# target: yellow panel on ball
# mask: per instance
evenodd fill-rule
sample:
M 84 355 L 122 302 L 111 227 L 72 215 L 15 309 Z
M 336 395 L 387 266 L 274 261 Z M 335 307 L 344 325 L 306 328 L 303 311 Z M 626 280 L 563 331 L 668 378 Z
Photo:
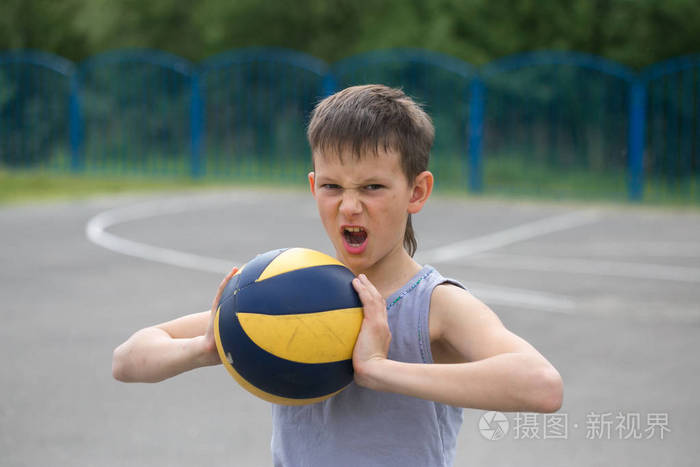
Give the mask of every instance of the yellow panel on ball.
M 282 253 L 264 269 L 256 281 L 261 281 L 277 275 L 295 270 L 317 266 L 331 265 L 332 264 L 344 266 L 341 262 L 334 258 L 321 252 L 304 248 L 290 248 Z
M 362 308 L 350 308 L 316 313 L 284 315 L 270 315 L 246 313 L 239 313 L 238 318 L 244 331 L 258 346 L 270 353 L 289 360 L 304 363 L 323 363 L 351 359 L 355 341 L 359 332 L 363 317 Z

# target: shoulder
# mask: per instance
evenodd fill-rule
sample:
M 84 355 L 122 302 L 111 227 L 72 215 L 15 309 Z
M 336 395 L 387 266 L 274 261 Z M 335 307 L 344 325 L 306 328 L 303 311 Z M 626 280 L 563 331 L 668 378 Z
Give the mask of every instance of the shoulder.
M 517 352 L 526 353 L 538 353 L 535 349 L 526 341 L 507 329 L 497 315 L 484 303 L 467 291 L 451 284 L 442 284 L 435 287 L 431 298 L 429 323 L 431 343 L 440 348 L 446 348 L 463 361 L 476 361 L 500 354 Z
M 437 349 L 448 349 L 452 359 L 462 361 L 475 361 L 500 352 L 503 348 L 500 343 L 510 339 L 509 333 L 495 313 L 485 304 L 469 292 L 453 284 L 444 283 L 435 287 L 431 297 L 429 321 L 429 329 L 431 344 Z
M 478 314 L 481 309 L 487 307 L 483 303 L 476 298 L 468 291 L 454 284 L 447 282 L 438 285 L 433 289 L 430 302 L 430 329 L 431 337 L 439 338 L 444 335 L 446 330 L 457 321 L 463 321 Z

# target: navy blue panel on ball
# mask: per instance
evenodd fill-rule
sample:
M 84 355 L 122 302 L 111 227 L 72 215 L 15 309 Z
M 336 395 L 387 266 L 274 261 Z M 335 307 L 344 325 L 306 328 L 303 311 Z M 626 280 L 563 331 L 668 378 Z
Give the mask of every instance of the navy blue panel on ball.
M 245 358 L 233 359 L 233 367 L 244 379 L 263 391 L 277 396 L 295 399 L 306 399 L 324 396 L 340 390 L 353 380 L 352 360 L 319 364 L 310 364 L 294 362 L 274 356 L 256 345 L 243 330 L 231 307 L 222 307 L 219 318 L 219 333 L 224 352 L 233 356 L 240 355 Z
M 288 249 L 288 248 L 274 250 L 258 255 L 247 263 L 241 273 L 241 277 L 240 286 L 243 287 L 248 285 L 255 281 L 275 258 Z
M 231 278 L 224 290 L 220 299 L 220 306 L 231 300 L 235 301 L 237 297 L 233 294 L 239 289 L 255 282 L 260 275 L 270 263 L 280 254 L 288 249 L 286 248 L 267 252 L 257 256 L 244 266 L 242 271 Z
M 232 277 L 226 286 L 220 298 L 219 304 L 221 306 L 228 301 L 234 297 L 234 293 L 239 287 L 241 277 L 240 274 L 236 274 L 236 275 Z
M 337 265 L 324 265 L 292 271 L 265 279 L 250 286 L 242 288 L 238 295 L 237 312 L 243 312 L 267 314 L 296 314 L 317 312 L 363 306 L 351 283 L 354 276 L 352 272 L 343 266 Z

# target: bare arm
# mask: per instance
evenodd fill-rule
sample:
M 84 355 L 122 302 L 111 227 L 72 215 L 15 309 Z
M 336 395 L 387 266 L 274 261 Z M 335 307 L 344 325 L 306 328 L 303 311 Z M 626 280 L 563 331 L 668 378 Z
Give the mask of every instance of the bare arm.
M 139 330 L 113 351 L 112 372 L 115 379 L 125 382 L 158 382 L 189 370 L 220 363 L 213 335 L 213 322 L 221 295 L 230 278 L 238 271 L 235 267 L 224 279 L 220 285 L 210 311 L 188 315 L 171 321 Z
M 461 363 L 420 364 L 391 361 L 386 358 L 390 339 L 384 301 L 368 280 L 362 277 L 356 280 L 356 287 L 365 307 L 365 319 L 353 357 L 356 383 L 376 390 L 394 392 L 458 406 L 488 410 L 515 411 L 554 412 L 561 407 L 563 385 L 559 374 L 549 362 L 527 342 L 506 329 L 493 312 L 485 305 L 465 291 L 452 286 L 438 286 L 432 295 L 430 321 L 431 335 L 445 348 L 449 348 Z
M 190 337 L 180 337 L 176 334 L 171 334 L 166 330 L 169 324 L 185 331 L 184 335 L 195 334 L 197 329 L 205 329 L 211 312 L 207 312 L 189 315 L 172 322 L 145 328 L 134 333 L 129 339 L 114 350 L 113 357 L 112 371 L 115 379 L 125 382 L 158 382 L 186 371 L 196 368 L 217 363 L 218 357 L 215 352 L 208 351 L 205 343 L 204 332 Z

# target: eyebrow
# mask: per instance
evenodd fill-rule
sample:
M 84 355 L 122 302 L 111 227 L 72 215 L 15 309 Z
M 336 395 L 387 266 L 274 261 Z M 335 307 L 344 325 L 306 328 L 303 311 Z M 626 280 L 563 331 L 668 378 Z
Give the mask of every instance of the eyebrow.
M 379 178 L 372 176 L 368 177 L 368 178 L 360 180 L 358 184 L 362 186 L 363 185 L 368 185 L 375 184 L 386 185 L 390 182 L 385 179 Z M 332 183 L 336 183 L 337 181 L 336 179 L 330 176 L 324 175 L 319 175 L 316 179 L 317 183 L 323 183 L 321 182 Z

